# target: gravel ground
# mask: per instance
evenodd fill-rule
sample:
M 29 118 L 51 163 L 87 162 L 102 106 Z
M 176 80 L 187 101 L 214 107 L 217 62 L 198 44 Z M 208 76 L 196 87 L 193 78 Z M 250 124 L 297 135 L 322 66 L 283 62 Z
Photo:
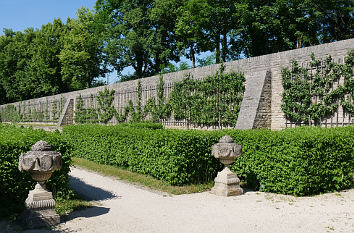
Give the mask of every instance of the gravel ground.
M 43 230 L 24 231 L 28 233 L 41 232 L 90 232 L 109 233 L 113 232 L 126 233 L 132 232 L 137 233 L 231 233 L 255 232 L 284 233 L 307 232 L 311 233 L 336 232 L 354 233 L 354 189 L 340 192 L 309 197 L 297 197 L 250 191 L 241 196 L 233 197 L 222 197 L 213 195 L 208 192 L 193 194 L 171 196 L 166 194 L 147 190 L 110 177 L 105 177 L 99 174 L 80 169 L 73 168 L 71 174 L 71 187 L 95 203 L 94 207 L 72 213 L 67 220 L 59 225 L 53 231 Z

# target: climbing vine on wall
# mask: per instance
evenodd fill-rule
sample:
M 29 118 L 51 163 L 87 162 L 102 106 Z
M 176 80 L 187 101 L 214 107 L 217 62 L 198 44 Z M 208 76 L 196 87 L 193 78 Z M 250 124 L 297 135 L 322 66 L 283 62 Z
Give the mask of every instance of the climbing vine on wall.
M 98 117 L 99 119 L 97 109 L 94 108 L 93 105 L 94 98 L 92 94 L 90 97 L 90 105 L 91 107 L 84 108 L 84 103 L 83 99 L 81 95 L 80 95 L 76 98 L 76 102 L 75 109 L 76 107 L 74 119 L 76 123 L 81 123 L 79 124 L 88 123 L 97 123 L 99 122 Z
M 153 97 L 148 99 L 146 104 L 144 107 L 144 116 L 148 117 L 150 121 L 155 122 L 155 123 L 166 119 L 170 116 L 170 112 L 171 112 L 170 106 L 167 102 L 165 97 L 164 96 L 164 87 L 163 76 L 161 75 L 160 74 L 159 83 L 157 87 L 157 98 Z
M 99 121 L 102 123 L 108 123 L 108 121 L 112 119 L 112 118 L 115 114 L 116 110 L 115 109 L 112 105 L 114 99 L 114 95 L 115 91 L 113 90 L 109 90 L 106 88 L 105 87 L 104 91 L 99 91 L 97 98 L 98 103 L 99 107 L 98 114 L 99 112 Z
M 129 100 L 128 104 L 119 112 L 112 106 L 115 95 L 115 91 L 106 89 L 100 92 L 96 98 L 99 106 L 98 109 L 93 108 L 91 103 L 89 107 L 84 108 L 84 102 L 81 96 L 76 97 L 75 123 L 94 123 L 99 122 L 104 123 L 108 123 L 114 116 L 119 123 L 126 122 L 140 122 L 144 121 L 159 122 L 167 119 L 173 114 L 174 119 L 179 120 L 186 120 L 188 124 L 192 124 L 196 126 L 217 126 L 222 127 L 235 125 L 243 96 L 245 79 L 243 74 L 234 72 L 226 74 L 222 65 L 221 69 L 214 75 L 201 80 L 196 80 L 189 76 L 183 80 L 175 84 L 168 99 L 164 92 L 164 87 L 163 76 L 160 76 L 156 97 L 149 98 L 144 107 L 142 104 L 142 89 L 140 79 L 137 84 L 137 97 L 136 106 L 134 106 L 133 101 Z
M 326 57 L 323 61 L 317 60 L 312 53 L 311 60 L 309 69 L 302 67 L 293 59 L 291 67 L 282 69 L 282 82 L 284 90 L 282 96 L 283 98 L 282 109 L 285 114 L 286 118 L 292 122 L 299 124 L 311 124 L 318 125 L 323 120 L 333 115 L 337 110 L 340 104 L 352 117 L 354 114 L 354 110 L 352 97 L 354 88 L 353 72 L 354 58 L 354 49 L 348 53 L 344 64 L 339 64 L 333 61 L 330 56 Z M 333 84 L 338 82 L 342 76 L 344 80 L 343 85 L 338 84 L 335 89 Z
M 184 79 L 183 81 L 176 83 L 170 96 L 169 103 L 175 119 L 180 120 L 185 119 L 188 123 L 200 126 L 217 126 L 221 127 L 226 126 L 235 126 L 240 108 L 240 106 L 243 96 L 245 79 L 243 75 L 244 74 L 233 72 L 226 74 L 222 65 L 216 75 L 207 77 L 201 80 L 196 80 L 189 76 Z

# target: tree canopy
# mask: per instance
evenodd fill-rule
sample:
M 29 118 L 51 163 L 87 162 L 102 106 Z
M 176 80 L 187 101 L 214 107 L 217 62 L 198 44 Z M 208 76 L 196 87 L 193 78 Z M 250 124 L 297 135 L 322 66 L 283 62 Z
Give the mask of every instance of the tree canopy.
M 236 1 L 226 0 L 97 0 L 94 10 L 78 9 L 77 19 L 67 19 L 66 24 L 58 18 L 38 29 L 29 28 L 22 32 L 16 32 L 6 28 L 0 38 L 0 104 L 91 87 L 99 84 L 98 78 L 115 69 L 121 81 L 140 78 L 172 71 L 189 68 L 189 64 L 175 65 L 183 56 L 191 61 L 191 67 L 223 62 L 238 58 L 255 56 L 352 38 L 354 33 L 353 18 L 354 2 L 350 0 L 273 0 L 240 0 Z M 125 75 L 123 71 L 130 66 L 134 74 Z M 206 58 L 199 55 L 205 52 L 213 55 Z

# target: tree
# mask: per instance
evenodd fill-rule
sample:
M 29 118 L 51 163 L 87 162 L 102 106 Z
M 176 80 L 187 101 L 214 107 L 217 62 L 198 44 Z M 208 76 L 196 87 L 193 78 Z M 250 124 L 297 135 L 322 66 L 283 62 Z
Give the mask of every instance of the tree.
M 95 79 L 98 77 L 103 76 L 106 70 L 103 61 L 102 50 L 103 46 L 101 33 L 95 22 L 95 14 L 86 8 L 80 8 L 77 13 L 77 19 L 68 19 L 66 25 L 65 32 L 62 39 L 63 43 L 63 47 L 60 52 L 59 59 L 61 70 L 62 81 L 65 86 L 65 91 L 79 90 L 91 87 L 95 84 Z
M 209 15 L 210 8 L 206 1 L 200 0 L 192 0 L 190 1 L 184 1 L 183 5 L 178 8 L 178 12 L 177 17 L 176 26 L 175 30 L 178 37 L 178 41 L 177 43 L 179 50 L 183 51 L 183 53 L 187 58 L 191 60 L 193 69 L 196 67 L 196 55 L 202 52 L 208 51 L 212 45 L 211 44 L 208 35 L 205 30 L 205 29 L 209 23 Z
M 133 1 L 123 0 L 98 0 L 96 4 L 96 8 L 102 23 L 106 24 L 106 46 L 104 50 L 106 54 L 108 64 L 115 68 L 119 74 L 125 68 L 130 66 L 136 71 L 130 79 L 140 78 L 149 76 L 158 73 L 163 66 L 167 65 L 169 61 L 178 61 L 179 57 L 175 50 L 174 42 L 175 38 L 172 26 L 173 25 L 175 1 L 147 0 L 137 0 Z
M 232 47 L 235 52 L 239 54 L 244 54 L 246 57 L 255 56 L 292 49 L 315 45 L 317 44 L 350 38 L 353 36 L 353 27 L 352 18 L 353 2 L 349 0 L 327 0 L 319 2 L 315 0 L 273 0 L 269 1 L 251 0 L 241 0 L 234 4 L 236 9 L 234 15 L 237 27 L 233 30 L 232 39 Z

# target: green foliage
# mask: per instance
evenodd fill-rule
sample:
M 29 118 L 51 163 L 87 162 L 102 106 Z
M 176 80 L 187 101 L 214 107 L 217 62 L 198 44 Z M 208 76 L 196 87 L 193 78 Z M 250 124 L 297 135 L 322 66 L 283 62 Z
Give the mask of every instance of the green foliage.
M 232 32 L 231 48 L 238 54 L 245 54 L 246 57 L 255 56 L 292 49 L 305 47 L 323 43 L 337 41 L 352 38 L 353 32 L 353 24 L 352 20 L 353 2 L 349 0 L 328 0 L 322 1 L 320 5 L 317 0 L 293 0 L 289 1 L 279 0 L 270 1 L 246 0 L 242 0 L 235 3 L 236 8 L 234 14 L 236 21 L 235 25 L 237 25 Z
M 96 84 L 96 78 L 102 76 L 106 70 L 105 66 L 102 62 L 103 58 L 102 49 L 101 32 L 95 28 L 95 14 L 85 9 L 79 9 L 77 19 L 68 19 L 65 25 L 60 19 L 56 19 L 51 23 L 44 25 L 39 29 L 28 28 L 23 32 L 15 32 L 7 29 L 5 35 L 0 35 L 0 103 L 6 103 L 41 97 L 91 87 Z
M 178 120 L 186 119 L 188 123 L 200 126 L 217 126 L 221 127 L 226 126 L 234 126 L 236 123 L 238 114 L 243 96 L 245 79 L 243 74 L 233 72 L 225 75 L 223 66 L 221 66 L 220 72 L 213 76 L 209 76 L 201 80 L 196 80 L 189 77 L 185 78 L 183 81 L 176 83 L 170 95 L 169 103 L 171 106 L 174 118 Z
M 206 155 L 210 154 L 210 149 L 206 143 L 208 142 L 204 137 L 207 133 L 200 132 L 165 130 L 160 129 L 160 124 L 157 129 L 125 126 L 118 125 L 112 126 L 90 125 L 76 125 L 74 126 L 68 126 L 63 129 L 63 134 L 69 138 L 75 148 L 72 155 L 100 163 L 110 165 L 127 168 L 132 171 L 150 175 L 156 178 L 166 181 L 171 184 L 178 185 L 193 183 L 204 182 L 212 179 L 221 165 L 214 159 Z M 214 141 L 218 141 L 216 137 Z M 193 133 L 196 133 L 195 137 Z
M 170 115 L 170 106 L 167 102 L 164 97 L 164 87 L 163 76 L 161 75 L 160 74 L 159 83 L 157 87 L 157 102 L 154 97 L 149 99 L 144 107 L 144 115 L 149 114 L 150 121 L 155 122 L 159 122 L 164 119 L 167 119 Z
M 2 186 L 2 190 L 0 193 L 0 208 L 6 206 L 12 207 L 9 209 L 1 209 L 1 215 L 7 215 L 14 210 L 10 209 L 17 206 L 23 207 L 26 198 L 29 190 L 34 188 L 35 182 L 27 172 L 20 172 L 18 169 L 18 162 L 20 154 L 28 152 L 33 144 L 40 140 L 44 140 L 52 145 L 53 149 L 62 153 L 62 168 L 54 172 L 51 177 L 46 183 L 48 189 L 53 192 L 54 198 L 65 198 L 70 196 L 71 192 L 68 187 L 69 183 L 68 174 L 70 170 L 71 158 L 69 144 L 63 140 L 59 132 L 49 133 L 42 130 L 34 130 L 30 128 L 16 128 L 15 126 L 1 125 L 0 123 L 0 182 Z
M 139 79 L 137 86 L 137 95 L 138 99 L 137 100 L 137 104 L 136 109 L 134 108 L 133 103 L 131 100 L 129 101 L 128 105 L 125 109 L 125 112 L 126 116 L 130 115 L 129 122 L 134 123 L 138 122 L 142 122 L 144 117 L 143 115 L 142 102 L 141 104 L 142 96 L 141 83 Z
M 113 90 L 109 90 L 106 88 L 105 87 L 104 91 L 99 91 L 97 98 L 97 99 L 99 106 L 99 117 L 100 115 L 99 121 L 102 123 L 108 123 L 108 121 L 112 119 L 112 118 L 115 114 L 116 110 L 115 109 L 112 105 L 114 99 L 114 95 L 115 91 Z
M 97 13 L 102 24 L 105 28 L 106 41 L 107 45 L 104 51 L 107 56 L 107 62 L 119 73 L 125 68 L 131 66 L 135 71 L 133 75 L 126 79 L 133 79 L 147 77 L 160 72 L 161 65 L 167 65 L 170 60 L 179 61 L 179 56 L 178 51 L 175 47 L 175 39 L 174 30 L 176 14 L 175 10 L 179 3 L 173 0 L 152 0 L 135 2 L 125 1 L 99 0 L 96 4 Z
M 180 82 L 175 83 L 173 90 L 168 101 L 164 95 L 164 86 L 163 77 L 161 74 L 159 83 L 157 87 L 157 97 L 149 98 L 144 108 L 142 105 L 142 89 L 140 79 L 137 83 L 137 106 L 135 107 L 131 99 L 124 108 L 122 112 L 118 112 L 112 105 L 114 98 L 114 90 L 108 90 L 100 91 L 97 98 L 99 105 L 100 123 L 107 123 L 114 115 L 119 123 L 129 121 L 130 123 L 148 121 L 156 123 L 169 118 L 172 112 L 176 120 L 187 119 L 189 123 L 198 126 L 215 126 L 222 127 L 235 125 L 243 96 L 245 77 L 240 73 L 234 73 L 224 74 L 222 65 L 220 71 L 216 75 L 208 77 L 202 80 L 195 80 L 191 78 L 187 78 Z M 93 108 L 84 108 L 82 97 L 80 95 L 76 100 L 75 123 L 83 123 L 96 122 L 89 119 L 90 110 L 95 111 Z
M 93 108 L 95 107 L 91 107 L 84 108 L 84 104 L 81 95 L 79 95 L 76 99 L 76 107 L 74 119 L 76 123 L 82 124 L 87 123 L 97 123 L 99 122 L 98 118 L 98 114 L 97 109 Z M 94 98 L 92 94 L 90 99 L 91 101 L 91 106 L 93 105 Z
M 312 121 L 316 126 L 322 120 L 327 118 L 334 114 L 340 105 L 352 116 L 354 116 L 354 108 L 351 99 L 354 93 L 353 71 L 354 59 L 354 50 L 352 50 L 346 58 L 345 64 L 340 64 L 333 62 L 330 56 L 322 62 L 316 59 L 314 55 L 311 56 L 311 65 L 310 70 L 300 66 L 296 61 L 292 61 L 291 69 L 285 68 L 282 69 L 282 82 L 284 90 L 282 95 L 283 99 L 282 109 L 286 116 L 289 120 L 298 124 L 312 124 Z M 333 90 L 333 84 L 338 81 L 342 76 L 344 80 L 344 85 L 339 85 Z
M 21 116 L 17 110 L 14 105 L 10 104 L 9 104 L 2 108 L 0 108 L 0 121 L 3 122 L 19 122 L 21 120 Z
M 58 56 L 61 69 L 61 76 L 63 81 L 68 89 L 67 91 L 75 90 L 79 90 L 91 87 L 96 83 L 95 78 L 102 76 L 104 76 L 105 69 L 102 63 L 103 56 L 102 51 L 101 31 L 97 29 L 95 21 L 97 16 L 93 12 L 86 8 L 80 8 L 77 12 L 77 19 L 71 19 L 69 18 L 65 27 L 66 31 L 62 36 L 63 46 Z
M 251 187 L 259 189 L 263 191 L 295 195 L 299 196 L 310 195 L 341 190 L 352 187 L 352 176 L 354 169 L 354 160 L 353 141 L 354 127 L 350 126 L 348 127 L 328 128 L 306 127 L 302 127 L 280 131 L 271 131 L 267 130 L 257 131 L 230 132 L 230 135 L 234 138 L 236 142 L 242 145 L 243 154 L 232 166 L 242 180 L 245 180 Z
M 52 118 L 53 120 L 57 120 L 59 119 L 57 107 L 57 100 L 53 100 L 52 104 L 52 108 L 51 110 L 52 114 Z
M 353 142 L 354 127 L 332 128 L 306 128 L 302 127 L 280 131 L 260 130 L 251 130 L 247 131 L 233 130 L 204 131 L 196 130 L 164 130 L 159 127 L 154 129 L 125 125 L 108 126 L 94 125 L 78 125 L 65 127 L 63 133 L 73 145 L 73 156 L 87 159 L 98 163 L 126 168 L 132 171 L 149 175 L 174 185 L 181 185 L 193 183 L 201 183 L 211 181 L 222 168 L 222 164 L 211 155 L 211 146 L 218 142 L 220 137 L 227 134 L 234 138 L 236 143 L 241 144 L 243 153 L 231 167 L 249 187 L 263 191 L 304 196 L 344 189 L 351 187 L 354 163 Z

